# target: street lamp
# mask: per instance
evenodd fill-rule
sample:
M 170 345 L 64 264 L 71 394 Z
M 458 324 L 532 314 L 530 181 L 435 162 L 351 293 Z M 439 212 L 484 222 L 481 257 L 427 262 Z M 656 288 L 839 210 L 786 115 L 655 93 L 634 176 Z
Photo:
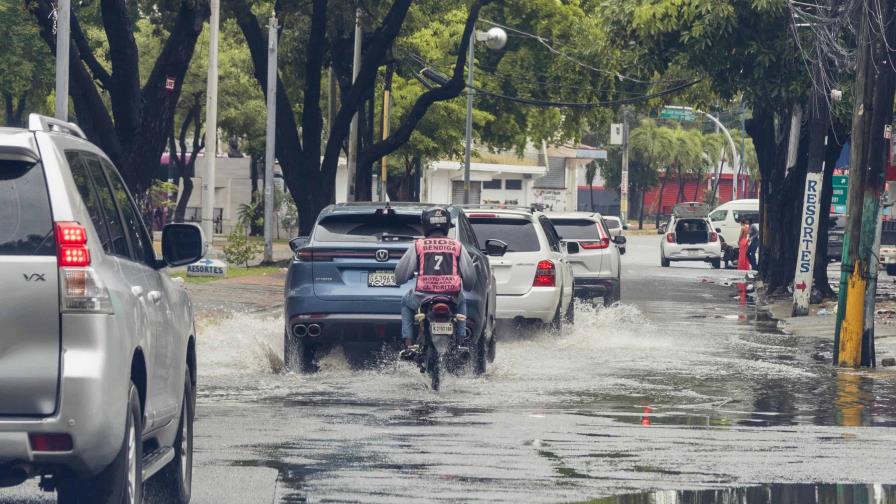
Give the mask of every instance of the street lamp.
M 463 204 L 469 204 L 470 178 L 470 172 L 472 148 L 472 134 L 473 98 L 475 92 L 473 88 L 474 82 L 473 72 L 474 68 L 475 41 L 484 42 L 487 48 L 494 50 L 500 50 L 506 45 L 507 39 L 507 35 L 505 31 L 498 27 L 494 27 L 486 32 L 478 32 L 474 30 L 469 43 L 468 63 L 466 130 L 465 141 L 466 139 L 464 174 L 464 183 Z

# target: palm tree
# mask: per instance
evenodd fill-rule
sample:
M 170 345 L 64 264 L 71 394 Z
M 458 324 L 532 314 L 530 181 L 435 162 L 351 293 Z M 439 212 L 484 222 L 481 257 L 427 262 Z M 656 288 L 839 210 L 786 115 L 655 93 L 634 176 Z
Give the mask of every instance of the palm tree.
M 672 140 L 670 129 L 658 126 L 656 122 L 649 118 L 643 118 L 636 129 L 632 131 L 630 139 L 631 148 L 643 161 L 644 167 L 648 174 L 659 168 L 660 161 L 666 156 L 671 148 Z M 656 220 L 659 225 L 659 215 L 662 210 L 662 196 L 666 181 L 665 176 L 660 182 L 659 205 Z M 639 227 L 643 228 L 643 218 L 644 208 L 642 187 L 639 221 Z
M 587 185 L 589 186 L 590 208 L 593 213 L 595 211 L 594 198 L 594 194 L 593 183 L 597 173 L 598 167 L 597 160 L 592 160 L 586 167 L 585 176 Z
M 718 201 L 718 189 L 724 164 L 727 159 L 733 159 L 724 136 L 718 133 L 714 133 L 709 135 L 704 135 L 705 147 L 705 151 L 710 160 L 711 164 L 718 167 L 712 189 L 712 194 L 709 203 L 714 207 Z
M 682 202 L 686 197 L 684 190 L 684 181 L 687 176 L 694 173 L 698 165 L 702 163 L 703 148 L 701 139 L 702 135 L 698 130 L 686 130 L 678 126 L 672 131 L 672 148 L 670 152 L 673 164 L 676 168 L 679 187 L 676 203 Z

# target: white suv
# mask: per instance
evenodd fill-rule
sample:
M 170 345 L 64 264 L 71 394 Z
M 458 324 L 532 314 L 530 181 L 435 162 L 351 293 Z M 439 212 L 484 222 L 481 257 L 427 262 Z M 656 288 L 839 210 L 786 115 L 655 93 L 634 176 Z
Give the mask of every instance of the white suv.
M 620 279 L 621 261 L 619 248 L 625 246 L 626 238 L 620 235 L 612 236 L 605 226 L 601 215 L 581 212 L 549 214 L 549 218 L 562 239 L 579 244 L 579 253 L 570 255 L 569 259 L 574 277 L 575 294 L 578 299 L 592 300 L 600 296 L 607 307 L 621 299 L 621 283 Z
M 571 247 L 569 252 L 577 252 L 578 245 L 563 242 L 548 218 L 541 212 L 522 209 L 492 208 L 475 208 L 469 207 L 464 210 L 474 230 L 481 247 L 485 249 L 493 239 L 507 245 L 507 251 L 503 257 L 489 257 L 489 262 L 496 281 L 497 299 L 496 319 L 546 323 L 558 330 L 563 322 L 572 323 L 574 318 L 573 277 L 567 254 L 567 246 Z
M 689 202 L 676 205 L 673 210 L 673 215 L 669 222 L 663 239 L 661 243 L 661 263 L 662 267 L 668 267 L 671 261 L 694 261 L 709 262 L 715 270 L 721 267 L 721 243 L 717 232 L 713 230 L 708 214 L 709 207 L 703 203 Z

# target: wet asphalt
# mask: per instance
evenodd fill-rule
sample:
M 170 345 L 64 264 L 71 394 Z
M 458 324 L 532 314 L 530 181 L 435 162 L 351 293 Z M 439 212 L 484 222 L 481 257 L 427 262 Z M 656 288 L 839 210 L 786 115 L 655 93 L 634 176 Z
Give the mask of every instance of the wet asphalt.
M 841 503 L 896 502 L 896 461 L 896 374 L 833 370 L 830 366 L 830 335 L 802 338 L 782 334 L 750 304 L 741 305 L 730 282 L 737 273 L 690 262 L 660 268 L 658 236 L 631 237 L 623 263 L 623 305 L 608 309 L 578 306 L 575 325 L 559 333 L 501 334 L 496 359 L 485 377 L 447 377 L 438 393 L 431 391 L 417 369 L 386 356 L 369 368 L 355 369 L 339 351 L 323 359 L 320 373 L 311 376 L 274 374 L 282 346 L 282 318 L 276 308 L 267 313 L 254 309 L 200 319 L 200 371 L 193 502 L 206 503 L 381 502 L 586 502 L 631 503 L 716 502 L 772 503 L 833 502 Z M 0 491 L 0 502 L 45 502 L 33 484 Z

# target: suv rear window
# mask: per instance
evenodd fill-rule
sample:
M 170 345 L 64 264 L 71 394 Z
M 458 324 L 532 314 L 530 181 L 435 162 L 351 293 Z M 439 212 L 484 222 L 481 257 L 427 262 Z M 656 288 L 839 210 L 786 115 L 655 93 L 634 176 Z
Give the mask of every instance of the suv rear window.
M 485 244 L 486 240 L 495 239 L 507 243 L 509 252 L 534 252 L 542 249 L 533 223 L 528 219 L 476 218 L 471 218 L 470 222 L 480 244 Z
M 598 230 L 598 224 L 591 220 L 583 219 L 552 219 L 552 223 L 563 240 L 599 240 L 601 237 Z M 608 220 L 608 225 L 612 222 Z
M 37 256 L 51 256 L 56 254 L 54 232 L 54 227 L 42 165 L 38 163 L 9 160 L 0 160 L 0 255 Z
M 319 222 L 315 229 L 313 239 L 318 242 L 355 242 L 376 243 L 382 240 L 383 234 L 413 237 L 422 237 L 422 224 L 420 215 L 406 215 L 396 214 L 390 215 L 368 214 L 351 214 L 349 215 L 333 215 L 326 217 Z

